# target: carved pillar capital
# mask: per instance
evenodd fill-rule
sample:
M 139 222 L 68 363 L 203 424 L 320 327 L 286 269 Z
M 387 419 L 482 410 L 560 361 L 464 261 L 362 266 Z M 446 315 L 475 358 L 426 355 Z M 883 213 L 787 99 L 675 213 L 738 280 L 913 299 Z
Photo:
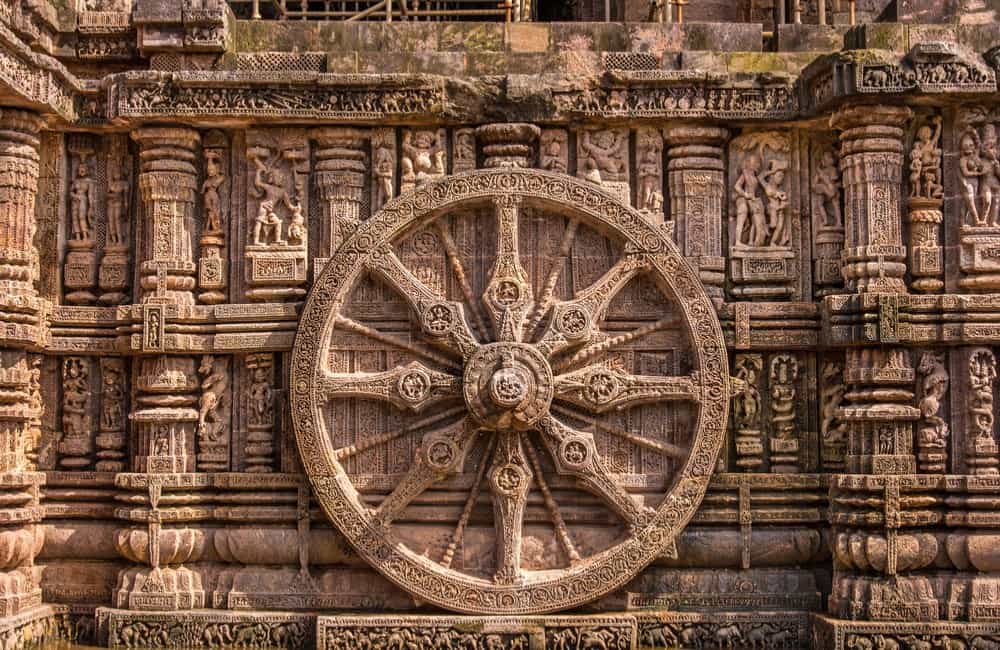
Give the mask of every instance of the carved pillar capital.
M 845 244 L 842 270 L 848 288 L 860 292 L 880 292 L 907 293 L 903 278 L 906 271 L 906 249 L 902 240 L 901 205 L 901 178 L 904 161 L 903 152 L 904 129 L 912 117 L 912 110 L 902 106 L 875 105 L 845 107 L 831 117 L 831 126 L 840 131 L 841 158 L 840 162 L 845 196 Z
M 499 123 L 480 126 L 476 131 L 476 139 L 481 145 L 485 159 L 484 164 L 485 168 L 508 167 L 526 168 L 532 166 L 536 157 L 536 148 L 541 132 L 537 126 L 527 123 Z
M 723 193 L 724 179 L 723 148 L 730 135 L 726 128 L 703 126 L 678 126 L 665 129 L 663 134 L 667 145 L 669 200 L 669 213 L 676 240 L 683 254 L 697 269 L 707 292 L 715 299 L 721 300 L 725 281 L 725 260 L 722 249 Z

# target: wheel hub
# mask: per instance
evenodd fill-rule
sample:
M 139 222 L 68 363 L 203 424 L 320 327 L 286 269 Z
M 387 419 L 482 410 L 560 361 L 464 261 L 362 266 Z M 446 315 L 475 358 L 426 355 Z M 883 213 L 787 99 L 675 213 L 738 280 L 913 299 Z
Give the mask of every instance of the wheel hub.
M 469 360 L 464 373 L 463 388 L 467 405 L 480 424 L 487 428 L 522 430 L 529 428 L 547 413 L 553 394 L 552 371 L 545 357 L 531 345 L 516 343 L 493 343 L 482 346 Z

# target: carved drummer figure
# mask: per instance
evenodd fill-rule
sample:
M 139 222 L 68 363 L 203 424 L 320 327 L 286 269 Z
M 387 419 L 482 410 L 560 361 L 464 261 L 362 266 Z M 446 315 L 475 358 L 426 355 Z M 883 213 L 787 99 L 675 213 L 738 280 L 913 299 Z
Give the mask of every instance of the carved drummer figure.
M 253 241 L 255 245 L 277 244 L 282 245 L 286 243 L 282 236 L 282 221 L 276 210 L 279 204 L 283 204 L 291 210 L 292 203 L 284 186 L 284 178 L 280 171 L 273 168 L 269 169 L 265 166 L 257 152 L 250 152 L 250 156 L 256 167 L 254 182 L 254 187 L 251 191 L 255 197 L 261 199 L 253 231 Z

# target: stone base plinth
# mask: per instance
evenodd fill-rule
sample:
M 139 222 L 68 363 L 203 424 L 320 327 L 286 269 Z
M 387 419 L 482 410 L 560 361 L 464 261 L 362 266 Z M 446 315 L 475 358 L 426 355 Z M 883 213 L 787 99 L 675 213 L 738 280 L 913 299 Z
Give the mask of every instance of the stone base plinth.
M 907 623 L 901 622 L 873 622 L 840 620 L 821 615 L 813 615 L 812 643 L 807 647 L 826 650 L 844 650 L 856 648 L 990 648 L 1000 646 L 1000 622 L 986 623 L 969 623 L 936 621 Z
M 97 619 L 102 622 L 98 644 L 113 648 L 168 648 L 173 647 L 196 648 L 220 647 L 245 648 L 281 648 L 292 650 L 315 648 L 316 614 L 278 612 L 198 610 L 179 612 L 152 612 L 99 608 L 96 613 Z

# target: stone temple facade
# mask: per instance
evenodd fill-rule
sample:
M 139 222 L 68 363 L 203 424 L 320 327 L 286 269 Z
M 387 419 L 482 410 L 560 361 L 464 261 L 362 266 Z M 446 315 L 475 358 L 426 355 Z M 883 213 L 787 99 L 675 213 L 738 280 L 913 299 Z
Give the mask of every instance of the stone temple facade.
M 0 645 L 17 650 L 58 638 L 117 648 L 217 647 L 360 650 L 637 650 L 657 648 L 1000 649 L 1000 381 L 1000 3 L 995 0 L 722 0 L 577 2 L 442 0 L 0 0 Z

